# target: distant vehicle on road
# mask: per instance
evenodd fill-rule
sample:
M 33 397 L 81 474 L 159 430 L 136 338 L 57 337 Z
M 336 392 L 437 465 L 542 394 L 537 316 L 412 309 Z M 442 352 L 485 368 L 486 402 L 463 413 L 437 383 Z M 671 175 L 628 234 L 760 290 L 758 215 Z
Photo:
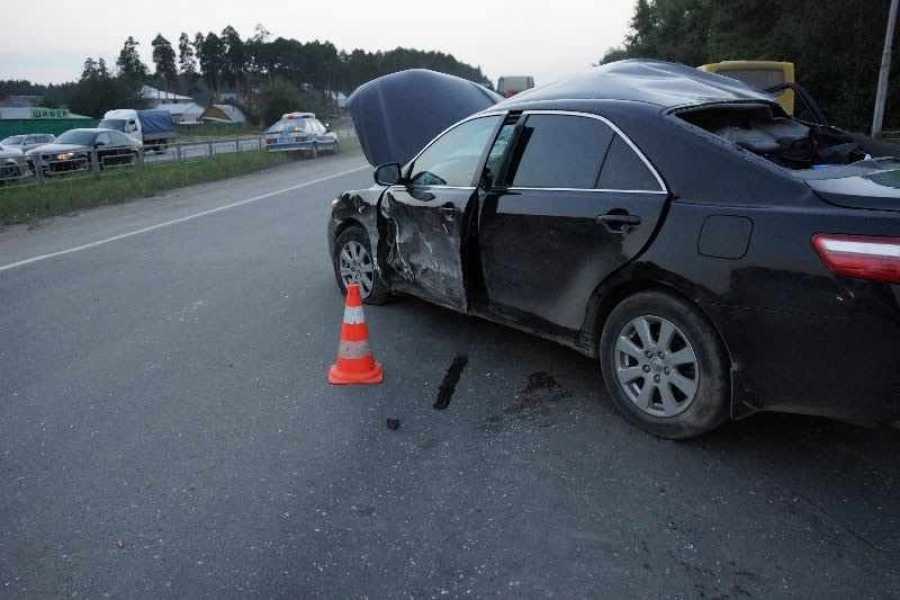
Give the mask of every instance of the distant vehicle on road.
M 531 88 L 535 86 L 534 80 L 532 76 L 501 76 L 498 81 L 498 93 L 502 96 L 507 98 Z
M 321 151 L 336 153 L 339 148 L 339 142 L 337 136 L 322 124 L 316 117 L 314 113 L 306 112 L 285 113 L 281 119 L 266 130 L 264 134 L 266 150 L 271 151 L 284 151 L 288 152 L 301 151 L 315 156 Z
M 612 63 L 487 108 L 449 127 L 408 162 L 383 164 L 375 170 L 375 187 L 343 193 L 333 202 L 328 231 L 334 272 L 340 289 L 358 281 L 366 303 L 381 303 L 393 294 L 410 294 L 457 311 L 500 322 L 565 344 L 596 360 L 612 400 L 627 420 L 660 437 L 688 438 L 759 411 L 796 412 L 870 423 L 900 420 L 900 158 L 872 158 L 845 131 L 792 119 L 774 98 L 739 81 L 672 63 L 634 60 Z M 402 133 L 406 123 L 419 122 L 423 114 L 401 116 L 379 130 Z
M 162 151 L 176 138 L 176 126 L 170 113 L 164 110 L 149 110 L 115 109 L 106 112 L 102 121 L 98 124 L 99 128 L 110 129 L 121 132 L 140 142 L 149 150 Z
M 92 169 L 92 155 L 95 150 L 98 161 L 98 168 L 102 169 L 107 167 L 133 164 L 137 161 L 141 148 L 141 143 L 119 131 L 97 128 L 89 129 L 85 128 L 70 130 L 60 135 L 53 143 L 40 146 L 26 153 L 28 164 L 32 172 L 36 172 L 36 165 L 40 162 L 43 175 L 54 175 Z
M 36 134 L 26 134 L 10 136 L 0 141 L 0 146 L 19 148 L 23 152 L 26 152 L 41 145 L 53 142 L 55 140 L 55 136 L 51 134 L 44 134 L 38 133 Z
M 23 151 L 15 146 L 7 146 L 0 143 L 0 183 L 18 179 L 29 174 Z

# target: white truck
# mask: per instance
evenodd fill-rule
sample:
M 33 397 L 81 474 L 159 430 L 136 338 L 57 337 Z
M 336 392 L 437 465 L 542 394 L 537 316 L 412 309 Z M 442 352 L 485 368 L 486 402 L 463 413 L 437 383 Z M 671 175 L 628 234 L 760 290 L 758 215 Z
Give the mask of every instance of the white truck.
M 145 148 L 163 151 L 176 136 L 175 124 L 170 113 L 164 110 L 115 109 L 106 112 L 103 119 L 99 124 L 99 128 L 111 129 L 122 132 L 136 140 L 142 142 Z

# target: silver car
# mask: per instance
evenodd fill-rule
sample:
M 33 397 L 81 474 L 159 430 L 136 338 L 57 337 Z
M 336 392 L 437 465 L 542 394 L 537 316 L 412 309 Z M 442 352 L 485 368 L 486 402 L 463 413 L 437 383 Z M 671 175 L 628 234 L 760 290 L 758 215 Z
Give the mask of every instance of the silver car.
M 339 148 L 339 141 L 336 134 L 332 132 L 316 118 L 314 113 L 296 112 L 283 115 L 281 119 L 264 132 L 266 149 L 271 152 L 283 151 L 290 152 L 300 151 L 314 156 L 322 152 L 336 153 Z
M 25 134 L 10 136 L 0 141 L 0 146 L 19 148 L 22 152 L 27 152 L 41 145 L 51 143 L 55 140 L 55 136 L 51 134 L 34 133 L 36 134 Z
M 0 145 L 0 184 L 14 180 L 20 179 L 31 174 L 27 167 L 24 153 L 18 147 Z

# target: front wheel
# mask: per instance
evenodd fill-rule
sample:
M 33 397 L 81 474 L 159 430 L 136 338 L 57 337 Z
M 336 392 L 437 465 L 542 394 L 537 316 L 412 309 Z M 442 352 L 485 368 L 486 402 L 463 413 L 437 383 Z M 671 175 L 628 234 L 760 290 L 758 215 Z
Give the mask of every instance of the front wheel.
M 334 247 L 333 265 L 338 286 L 344 296 L 349 283 L 359 283 L 363 302 L 370 304 L 383 304 L 389 299 L 390 293 L 380 274 L 375 261 L 368 235 L 362 227 L 352 226 L 345 230 L 337 237 Z
M 610 314 L 604 327 L 599 348 L 603 376 L 610 395 L 622 414 L 632 423 L 657 436 L 673 439 L 686 439 L 711 431 L 728 419 L 730 394 L 728 362 L 716 333 L 694 306 L 668 293 L 651 291 L 636 294 L 622 301 Z

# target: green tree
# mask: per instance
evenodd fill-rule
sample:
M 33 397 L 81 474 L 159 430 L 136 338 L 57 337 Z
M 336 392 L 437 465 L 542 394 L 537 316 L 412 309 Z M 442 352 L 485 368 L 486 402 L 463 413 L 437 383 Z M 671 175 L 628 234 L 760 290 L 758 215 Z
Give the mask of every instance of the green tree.
M 239 34 L 233 27 L 229 25 L 222 31 L 221 40 L 223 47 L 223 56 L 222 75 L 225 82 L 239 92 L 244 82 L 247 63 L 247 55 L 246 46 Z
M 798 0 L 791 2 L 771 0 L 637 0 L 629 32 L 620 48 L 609 49 L 600 62 L 630 57 L 656 58 L 696 65 L 727 60 L 766 60 L 787 61 L 795 63 L 798 82 L 805 87 L 824 109 L 830 121 L 843 127 L 864 131 L 870 122 L 881 55 L 883 37 L 890 0 L 832 0 L 825 5 L 818 0 Z M 900 111 L 890 109 L 900 106 L 900 86 L 896 85 L 900 72 L 900 44 L 895 44 L 891 77 L 892 83 L 888 99 L 887 127 L 900 127 Z
M 132 85 L 139 85 L 143 83 L 147 76 L 148 68 L 141 60 L 138 51 L 139 43 L 130 35 L 126 40 L 116 62 L 118 69 L 119 76 L 125 79 Z
M 133 87 L 129 85 L 128 81 L 120 77 L 113 77 L 110 73 L 105 62 L 102 58 L 98 60 L 87 58 L 84 63 L 81 78 L 72 88 L 67 101 L 70 109 L 76 113 L 99 118 L 107 111 L 116 108 L 141 108 L 140 100 Z
M 292 83 L 282 78 L 276 78 L 266 85 L 262 93 L 262 108 L 261 115 L 264 125 L 270 125 L 280 119 L 284 113 L 296 111 L 302 109 L 302 98 L 299 89 Z
M 225 61 L 224 54 L 225 47 L 220 38 L 210 31 L 205 37 L 200 45 L 200 49 L 198 56 L 204 79 L 207 85 L 212 92 L 214 96 L 218 93 Z
M 157 77 L 164 81 L 168 89 L 175 85 L 177 78 L 177 71 L 175 63 L 175 53 L 170 42 L 159 33 L 151 43 L 153 49 L 152 56 L 155 65 Z
M 178 45 L 178 67 L 180 74 L 189 78 L 193 78 L 196 74 L 196 64 L 194 48 L 187 33 L 183 32 L 180 35 Z

